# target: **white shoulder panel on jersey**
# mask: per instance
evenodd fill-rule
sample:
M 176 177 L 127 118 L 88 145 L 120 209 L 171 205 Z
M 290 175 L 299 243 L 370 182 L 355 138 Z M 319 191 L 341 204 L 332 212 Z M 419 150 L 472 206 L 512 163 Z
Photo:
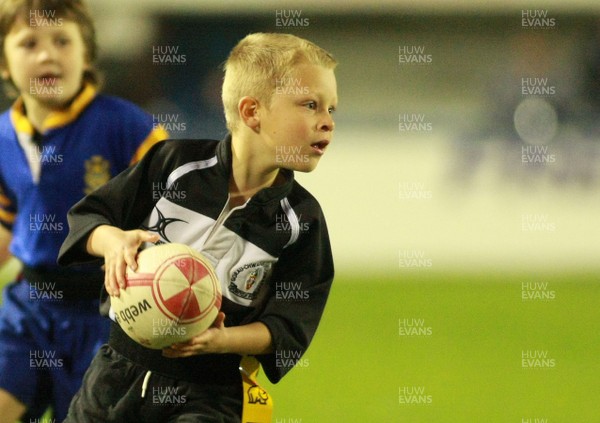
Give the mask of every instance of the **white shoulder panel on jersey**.
M 167 179 L 167 188 L 170 188 L 177 179 L 190 172 L 195 170 L 199 170 L 211 167 L 217 164 L 218 160 L 216 156 L 212 158 L 207 160 L 190 162 L 177 168 L 173 171 L 171 173 Z
M 287 197 L 282 199 L 280 203 L 283 209 L 286 214 L 290 227 L 291 232 L 290 239 L 284 248 L 296 242 L 299 236 L 300 232 L 300 225 L 299 220 L 295 212 L 289 203 Z

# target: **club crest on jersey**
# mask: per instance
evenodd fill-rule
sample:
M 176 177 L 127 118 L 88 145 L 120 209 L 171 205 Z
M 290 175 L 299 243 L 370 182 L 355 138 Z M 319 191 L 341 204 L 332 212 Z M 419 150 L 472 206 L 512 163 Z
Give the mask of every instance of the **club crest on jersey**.
M 85 161 L 85 168 L 86 172 L 84 176 L 84 180 L 86 187 L 84 191 L 86 195 L 89 194 L 109 181 L 111 177 L 110 170 L 110 162 L 99 155 L 95 155 Z
M 267 279 L 271 269 L 271 263 L 267 262 L 248 263 L 236 269 L 231 275 L 230 283 L 228 288 L 231 293 L 246 300 L 255 300 L 258 294 L 258 289 L 261 285 L 263 281 Z

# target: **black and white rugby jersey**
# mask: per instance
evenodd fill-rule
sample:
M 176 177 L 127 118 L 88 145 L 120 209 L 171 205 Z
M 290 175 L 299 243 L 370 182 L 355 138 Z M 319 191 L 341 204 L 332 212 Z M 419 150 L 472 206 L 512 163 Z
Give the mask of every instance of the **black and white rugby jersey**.
M 256 321 L 263 322 L 271 331 L 274 353 L 258 357 L 269 379 L 274 383 L 280 380 L 304 353 L 314 335 L 326 302 L 334 274 L 329 238 L 323 214 L 317 200 L 296 182 L 292 171 L 280 170 L 286 182 L 259 191 L 243 206 L 227 210 L 229 180 L 231 172 L 231 137 L 222 141 L 202 140 L 170 140 L 153 147 L 137 165 L 125 171 L 75 205 L 68 214 L 70 231 L 59 255 L 59 264 L 63 265 L 98 260 L 85 251 L 85 242 L 90 232 L 99 225 L 108 224 L 127 230 L 142 228 L 158 234 L 162 242 L 177 242 L 192 246 L 213 261 L 222 288 L 223 300 L 222 309 L 226 315 L 226 326 L 240 325 Z M 162 357 L 161 352 L 142 347 L 126 336 L 119 326 L 113 323 L 109 342 L 115 350 L 148 369 L 193 382 L 228 383 L 239 380 L 239 354 L 201 355 L 188 358 L 171 359 Z

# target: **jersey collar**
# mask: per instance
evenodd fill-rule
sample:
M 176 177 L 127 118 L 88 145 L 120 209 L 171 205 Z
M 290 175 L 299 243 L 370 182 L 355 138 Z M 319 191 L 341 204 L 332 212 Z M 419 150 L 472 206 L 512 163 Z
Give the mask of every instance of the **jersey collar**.
M 53 112 L 46 118 L 43 124 L 42 133 L 45 133 L 50 130 L 65 126 L 77 119 L 82 112 L 97 95 L 97 88 L 90 84 L 86 84 L 81 92 L 77 96 L 67 109 Z M 25 133 L 33 135 L 35 131 L 32 125 L 24 112 L 24 106 L 22 98 L 20 96 L 11 107 L 11 120 L 16 131 L 20 133 Z
M 252 197 L 251 202 L 255 203 L 264 204 L 273 201 L 278 201 L 286 197 L 291 192 L 294 181 L 294 172 L 288 169 L 280 168 L 280 174 L 285 178 L 285 182 L 274 186 L 262 189 Z M 225 139 L 220 142 L 217 147 L 217 153 L 218 165 L 221 172 L 229 178 L 231 174 L 232 164 L 231 134 L 228 134 Z

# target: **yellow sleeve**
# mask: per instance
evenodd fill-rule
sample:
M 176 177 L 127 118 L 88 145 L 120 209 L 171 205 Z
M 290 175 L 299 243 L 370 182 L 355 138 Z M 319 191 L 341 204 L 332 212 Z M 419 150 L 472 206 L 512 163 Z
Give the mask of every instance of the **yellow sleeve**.
M 14 223 L 15 217 L 15 213 L 14 213 L 11 200 L 5 195 L 1 186 L 0 189 L 0 221 L 5 225 L 9 227 Z
M 130 163 L 131 166 L 136 163 L 149 151 L 151 147 L 160 142 L 169 138 L 168 132 L 161 126 L 157 126 L 156 128 L 152 130 L 144 141 L 140 145 L 136 151 Z

